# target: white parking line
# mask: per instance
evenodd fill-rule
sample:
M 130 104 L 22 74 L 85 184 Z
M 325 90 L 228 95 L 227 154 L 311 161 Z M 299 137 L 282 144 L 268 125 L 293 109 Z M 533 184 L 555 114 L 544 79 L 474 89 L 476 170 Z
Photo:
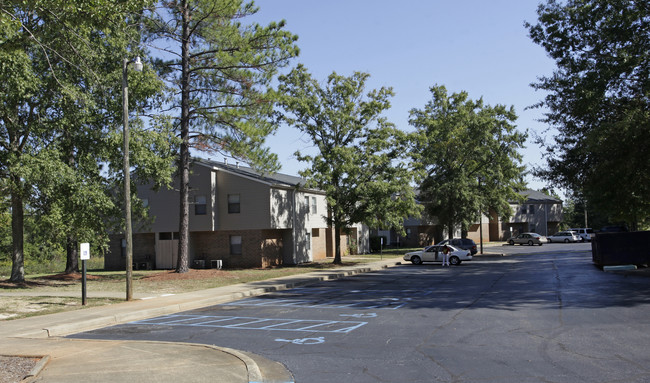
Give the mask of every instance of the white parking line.
M 351 308 L 356 309 L 390 309 L 394 310 L 402 308 L 414 299 L 427 297 L 434 293 L 435 289 L 421 289 L 394 291 L 388 290 L 340 290 L 309 288 L 296 288 L 287 293 L 279 292 L 256 298 L 249 298 L 224 304 L 232 306 L 285 307 L 289 306 L 310 308 L 339 309 Z M 333 294 L 330 300 L 324 294 Z
M 403 303 L 398 299 L 392 298 L 388 298 L 369 300 L 355 301 L 354 299 L 346 300 L 339 299 L 330 301 L 312 300 L 298 299 L 300 300 L 282 299 L 273 299 L 272 297 L 263 299 L 257 298 L 250 298 L 224 304 L 224 306 L 255 306 L 280 307 L 295 306 L 311 308 L 325 308 L 329 309 L 344 308 L 367 309 L 398 309 L 407 304 L 406 299 Z
M 129 324 L 148 325 L 158 325 L 177 326 L 200 327 L 228 328 L 233 329 L 264 330 L 310 332 L 329 333 L 347 333 L 356 329 L 368 323 L 359 321 L 332 321 L 326 320 L 266 318 L 231 316 L 180 315 L 171 315 L 163 317 L 155 318 L 132 322 Z

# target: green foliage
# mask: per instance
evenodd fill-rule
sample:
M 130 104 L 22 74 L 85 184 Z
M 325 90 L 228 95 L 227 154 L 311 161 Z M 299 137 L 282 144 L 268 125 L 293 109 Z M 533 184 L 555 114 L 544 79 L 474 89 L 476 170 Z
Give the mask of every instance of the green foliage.
M 295 153 L 298 159 L 312 164 L 302 174 L 313 186 L 325 191 L 331 211 L 327 218 L 329 224 L 335 227 L 337 245 L 340 244 L 339 230 L 357 223 L 364 223 L 371 227 L 389 227 L 403 231 L 403 221 L 405 217 L 419 214 L 419 206 L 415 203 L 414 192 L 411 186 L 414 174 L 403 157 L 410 139 L 408 135 L 396 128 L 381 115 L 390 105 L 389 99 L 393 94 L 392 89 L 383 88 L 365 93 L 365 84 L 370 75 L 358 72 L 349 77 L 332 73 L 323 85 L 311 77 L 304 66 L 300 65 L 285 76 L 281 76 L 279 90 L 284 95 L 280 102 L 288 114 L 281 117 L 289 124 L 297 127 L 310 139 L 318 150 L 314 156 Z M 336 246 L 335 262 L 340 262 L 340 246 Z
M 383 247 L 385 247 L 388 242 L 388 238 L 384 236 L 371 236 L 369 239 L 369 244 L 371 253 L 372 252 L 379 252 L 381 251 Z M 382 239 L 383 241 L 383 246 L 382 243 Z
M 75 247 L 78 241 L 89 241 L 102 245 L 106 244 L 109 219 L 120 213 L 111 190 L 121 180 L 115 171 L 122 162 L 120 151 L 121 144 L 111 140 L 116 129 L 121 129 L 121 100 L 122 58 L 130 55 L 129 51 L 139 39 L 139 33 L 130 23 L 129 12 L 140 10 L 149 1 L 116 1 L 104 0 L 68 1 L 64 0 L 44 1 L 25 1 L 0 2 L 0 56 L 0 81 L 12 85 L 1 94 L 0 119 L 0 173 L 7 181 L 2 192 L 15 198 L 14 210 L 22 210 L 22 206 L 29 206 L 31 217 L 43 235 L 33 237 L 25 236 L 29 241 L 24 254 L 34 256 L 33 248 L 50 249 L 65 247 L 67 242 Z M 162 86 L 150 69 L 141 74 L 131 75 L 131 109 L 144 107 L 142 100 L 153 98 Z M 22 243 L 23 229 L 19 226 L 12 235 L 15 272 L 11 278 L 22 279 L 23 250 Z M 167 156 L 165 166 L 155 161 L 144 162 L 145 166 L 157 165 L 146 170 L 147 174 L 170 172 L 170 160 Z
M 297 37 L 284 29 L 284 21 L 263 26 L 253 23 L 246 25 L 240 21 L 256 13 L 258 9 L 250 2 L 245 3 L 241 0 L 189 0 L 180 2 L 161 1 L 162 8 L 150 10 L 143 21 L 149 34 L 148 38 L 153 44 L 167 42 L 167 48 L 156 61 L 158 70 L 169 86 L 171 104 L 174 109 L 174 124 L 184 142 L 197 150 L 223 154 L 241 159 L 261 170 L 278 170 L 277 157 L 264 146 L 265 138 L 276 130 L 276 126 L 271 118 L 276 95 L 269 86 L 280 68 L 288 64 L 288 60 L 298 55 Z M 188 46 L 182 47 L 184 29 L 187 34 Z
M 161 7 L 150 9 L 141 20 L 148 35 L 148 42 L 164 46 L 156 62 L 160 75 L 166 80 L 169 91 L 168 104 L 172 110 L 175 127 L 180 138 L 179 160 L 180 198 L 179 253 L 176 272 L 187 272 L 189 267 L 189 189 L 190 147 L 203 151 L 221 153 L 241 159 L 260 170 L 269 171 L 278 169 L 277 156 L 263 145 L 267 136 L 276 130 L 272 115 L 276 93 L 271 90 L 271 83 L 280 68 L 288 64 L 289 60 L 297 55 L 296 36 L 284 30 L 284 22 L 272 23 L 265 27 L 255 24 L 245 25 L 239 20 L 258 12 L 253 3 L 240 0 L 181 0 L 177 1 L 160 1 Z
M 431 90 L 432 98 L 423 109 L 412 109 L 409 123 L 416 128 L 417 140 L 412 154 L 414 163 L 418 164 L 424 173 L 424 177 L 420 185 L 419 198 L 425 205 L 428 214 L 446 224 L 450 238 L 459 224 L 465 231 L 472 222 L 478 222 L 479 211 L 494 211 L 503 218 L 507 218 L 511 212 L 509 202 L 520 198 L 516 191 L 523 188 L 523 177 L 524 169 L 520 164 L 521 156 L 518 152 L 525 142 L 526 134 L 518 132 L 513 124 L 517 117 L 512 107 L 484 105 L 482 98 L 476 101 L 469 99 L 466 92 L 448 94 L 445 86 L 433 86 Z
M 562 3 L 552 0 L 538 7 L 538 24 L 527 24 L 532 40 L 542 46 L 556 62 L 557 68 L 552 76 L 540 78 L 534 87 L 546 92 L 547 96 L 539 105 L 549 109 L 544 120 L 559 132 L 550 143 L 539 140 L 546 148 L 546 167 L 535 169 L 537 174 L 551 182 L 586 198 L 590 210 L 609 216 L 610 221 L 625 221 L 633 229 L 650 218 L 650 166 L 646 148 L 650 147 L 650 33 L 650 8 L 647 2 L 624 0 L 570 0 Z

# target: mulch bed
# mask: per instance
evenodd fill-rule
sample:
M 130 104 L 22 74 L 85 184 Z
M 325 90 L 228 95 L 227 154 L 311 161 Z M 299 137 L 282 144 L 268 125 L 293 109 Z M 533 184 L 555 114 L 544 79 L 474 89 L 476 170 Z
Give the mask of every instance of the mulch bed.
M 0 383 L 12 383 L 21 382 L 24 378 L 28 376 L 37 363 L 39 362 L 41 358 L 26 357 L 6 356 L 0 355 Z

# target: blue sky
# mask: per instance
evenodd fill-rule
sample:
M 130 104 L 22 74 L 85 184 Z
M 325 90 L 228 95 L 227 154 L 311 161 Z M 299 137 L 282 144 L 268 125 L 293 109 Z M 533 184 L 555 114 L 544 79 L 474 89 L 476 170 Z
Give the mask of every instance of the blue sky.
M 371 76 L 367 89 L 391 86 L 395 92 L 391 109 L 384 114 L 391 121 L 404 130 L 410 130 L 408 123 L 409 110 L 416 108 L 421 109 L 432 98 L 429 89 L 434 84 L 445 85 L 449 93 L 467 91 L 473 100 L 483 97 L 485 104 L 514 106 L 519 118 L 516 123 L 520 131 L 529 130 L 527 148 L 522 151 L 527 168 L 542 163 L 541 152 L 532 139 L 535 134 L 542 134 L 547 126 L 537 121 L 542 115 L 542 110 L 526 108 L 540 101 L 544 96 L 528 85 L 536 81 L 537 77 L 551 74 L 555 66 L 541 47 L 531 41 L 524 26 L 524 20 L 535 24 L 538 0 L 405 0 L 401 1 L 377 0 L 256 0 L 260 10 L 253 20 L 263 24 L 284 19 L 287 23 L 286 29 L 299 36 L 300 55 L 293 64 L 303 63 L 315 78 L 323 80 L 334 71 L 341 75 L 349 75 L 356 71 L 368 72 Z M 294 128 L 284 126 L 267 141 L 272 151 L 278 154 L 282 167 L 281 172 L 295 175 L 307 165 L 296 161 L 292 154 L 297 150 L 307 151 L 310 146 Z M 536 189 L 544 187 L 544 183 L 529 176 L 527 180 L 530 186 Z

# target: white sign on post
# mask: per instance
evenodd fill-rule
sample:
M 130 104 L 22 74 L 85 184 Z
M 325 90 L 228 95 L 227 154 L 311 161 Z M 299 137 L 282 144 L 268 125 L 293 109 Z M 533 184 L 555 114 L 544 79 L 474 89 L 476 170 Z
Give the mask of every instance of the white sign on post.
M 80 259 L 83 260 L 89 260 L 90 258 L 90 247 L 89 243 L 81 243 L 80 246 L 80 251 L 81 249 L 80 255 Z

